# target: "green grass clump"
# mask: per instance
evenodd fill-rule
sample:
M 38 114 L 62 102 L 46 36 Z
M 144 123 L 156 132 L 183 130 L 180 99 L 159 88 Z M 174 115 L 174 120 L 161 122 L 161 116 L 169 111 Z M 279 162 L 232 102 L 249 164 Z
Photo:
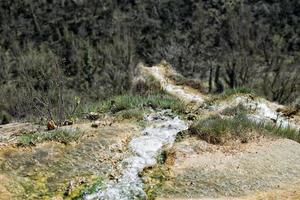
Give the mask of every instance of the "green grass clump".
M 243 87 L 236 87 L 238 88 L 228 89 L 224 90 L 224 91 L 221 95 L 225 97 L 231 96 L 235 94 L 254 94 L 254 91 L 252 89 Z
M 54 141 L 59 142 L 65 144 L 67 144 L 74 141 L 78 141 L 78 139 L 82 136 L 82 132 L 76 129 L 77 130 L 55 130 L 47 132 L 37 132 L 32 134 L 24 135 L 20 136 L 18 139 L 18 144 L 21 146 L 33 146 L 39 143 L 41 143 L 47 141 Z
M 271 135 L 278 136 L 290 139 L 300 142 L 300 135 L 298 131 L 291 128 L 287 128 L 277 127 L 268 123 L 256 123 L 250 120 L 243 114 L 239 114 L 231 118 L 222 118 L 219 116 L 212 116 L 206 119 L 194 122 L 189 129 L 189 134 L 198 136 L 201 139 L 213 144 L 223 144 L 230 139 L 234 139 L 239 140 L 244 143 L 249 141 L 256 134 L 267 134 Z
M 97 112 L 106 113 L 110 112 L 114 114 L 119 112 L 121 111 L 133 109 L 138 109 L 142 110 L 147 108 L 160 109 L 171 109 L 175 112 L 179 113 L 183 113 L 185 109 L 184 104 L 178 100 L 172 97 L 165 95 L 161 94 L 153 95 L 142 96 L 138 95 L 134 95 L 126 94 L 127 95 L 122 95 L 113 97 L 107 100 L 101 102 L 97 104 L 92 104 L 87 107 L 81 109 L 83 113 L 92 112 Z
M 228 107 L 224 109 L 221 113 L 223 115 L 230 116 L 234 116 L 240 114 L 247 114 L 245 113 L 249 112 L 246 107 L 241 104 L 237 104 L 239 105 L 232 107 Z
M 299 143 L 300 143 L 300 129 L 299 131 L 293 128 L 289 127 L 285 128 L 281 127 L 278 127 L 274 125 L 270 124 L 264 124 L 264 129 L 269 132 L 273 134 L 274 135 L 285 138 L 293 140 Z
M 138 109 L 130 109 L 128 110 L 124 110 L 117 113 L 117 118 L 122 119 L 120 120 L 130 119 L 134 119 L 138 121 L 143 120 L 144 116 L 144 112 Z
M 221 93 L 216 95 L 212 95 L 210 99 L 209 99 L 207 103 L 210 104 L 216 102 L 214 101 L 219 101 L 227 99 L 233 96 L 233 95 L 240 94 L 250 94 L 254 96 L 256 96 L 256 93 L 251 89 L 250 88 L 238 87 L 239 88 L 227 89 L 225 90 Z

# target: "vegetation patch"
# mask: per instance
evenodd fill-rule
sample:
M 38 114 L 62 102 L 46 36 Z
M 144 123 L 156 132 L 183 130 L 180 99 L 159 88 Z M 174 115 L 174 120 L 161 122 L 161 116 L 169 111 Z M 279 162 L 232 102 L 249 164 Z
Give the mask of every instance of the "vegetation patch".
M 121 120 L 132 119 L 137 120 L 135 121 L 139 121 L 143 120 L 144 116 L 144 111 L 140 109 L 130 109 L 128 110 L 124 110 L 117 113 L 117 118 Z
M 144 184 L 144 190 L 146 193 L 149 200 L 154 200 L 162 192 L 162 188 L 166 181 L 170 179 L 170 176 L 169 171 L 166 166 L 159 164 L 151 168 L 145 169 L 142 173 L 143 180 Z
M 7 113 L 7 112 L 4 111 L 0 112 L 0 125 L 6 124 L 10 123 L 12 117 Z
M 225 144 L 229 140 L 239 140 L 243 143 L 246 143 L 258 134 L 268 134 L 282 137 L 294 140 L 300 143 L 300 136 L 298 131 L 291 128 L 287 128 L 277 127 L 268 123 L 256 123 L 248 119 L 246 115 L 242 114 L 239 114 L 233 117 L 228 117 L 212 116 L 208 118 L 194 122 L 189 129 L 189 134 L 198 136 L 201 139 L 213 144 Z
M 32 134 L 24 135 L 20 136 L 18 139 L 18 145 L 23 146 L 33 146 L 39 143 L 41 143 L 47 141 L 52 141 L 59 142 L 65 144 L 67 144 L 71 142 L 78 141 L 81 136 L 82 136 L 82 131 L 81 133 L 78 129 L 70 130 L 62 130 L 58 129 L 56 130 L 55 130 L 47 132 L 36 132 Z
M 126 94 L 124 95 L 116 96 L 101 102 L 97 104 L 93 104 L 86 107 L 81 108 L 80 112 L 84 113 L 93 112 L 109 113 L 115 114 L 123 110 L 123 114 L 126 118 L 131 115 L 138 116 L 137 111 L 142 111 L 147 108 L 158 109 L 171 109 L 177 113 L 183 113 L 185 109 L 184 104 L 178 100 L 174 98 L 167 95 L 161 94 L 143 96 L 137 95 Z M 128 112 L 124 113 L 125 110 L 132 110 Z
M 250 111 L 247 108 L 241 104 L 237 104 L 239 105 L 232 107 L 228 107 L 224 109 L 221 113 L 222 115 L 229 116 L 234 116 L 240 114 L 245 114 Z
M 82 185 L 81 190 L 79 190 L 78 194 L 74 197 L 70 198 L 73 200 L 83 200 L 85 196 L 91 194 L 95 193 L 99 191 L 103 185 L 103 179 L 101 178 L 97 178 L 97 179 L 92 182 L 93 183 L 87 184 Z
M 229 89 L 225 89 L 223 93 L 215 95 L 212 95 L 210 99 L 209 99 L 207 103 L 209 104 L 214 103 L 214 102 L 228 99 L 233 96 L 236 95 L 240 94 L 241 95 L 250 95 L 254 97 L 257 96 L 255 92 L 251 89 L 250 88 L 238 87 L 239 88 Z
M 300 131 L 297 130 L 293 128 L 288 127 L 288 128 L 277 127 L 271 124 L 267 123 L 268 124 L 264 124 L 263 127 L 266 131 L 274 135 L 285 138 L 293 140 L 299 143 L 300 143 Z
M 155 79 L 152 75 L 149 74 L 148 76 L 139 76 L 133 80 L 131 90 L 134 94 L 145 95 L 151 95 L 159 93 L 163 92 L 162 91 L 161 85 L 159 81 Z

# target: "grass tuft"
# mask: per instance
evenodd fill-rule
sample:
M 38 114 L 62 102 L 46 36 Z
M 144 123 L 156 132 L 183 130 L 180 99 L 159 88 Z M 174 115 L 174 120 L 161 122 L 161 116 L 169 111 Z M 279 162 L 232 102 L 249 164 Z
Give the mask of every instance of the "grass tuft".
M 222 115 L 229 116 L 233 116 L 241 114 L 245 114 L 250 111 L 244 106 L 245 105 L 239 104 L 236 106 L 232 107 L 228 107 L 224 109 L 221 113 Z
M 23 146 L 33 146 L 39 143 L 41 143 L 47 141 L 54 141 L 59 142 L 65 144 L 67 144 L 74 141 L 78 141 L 82 134 L 83 133 L 76 129 L 74 130 L 55 130 L 47 132 L 37 132 L 32 134 L 24 135 L 20 136 L 18 140 L 18 145 Z
M 135 119 L 135 120 L 139 121 L 143 120 L 144 116 L 144 112 L 138 109 L 131 109 L 127 110 L 124 110 L 117 113 L 117 118 L 121 120 Z
M 277 127 L 268 123 L 256 123 L 247 118 L 245 114 L 239 114 L 231 118 L 227 117 L 222 118 L 219 116 L 212 116 L 206 119 L 200 120 L 193 123 L 189 129 L 189 134 L 198 136 L 201 139 L 213 144 L 223 144 L 230 140 L 239 140 L 244 143 L 248 142 L 252 138 L 257 134 L 267 134 L 286 138 L 294 140 L 300 143 L 300 135 L 298 131 L 291 128 L 287 128 Z
M 223 91 L 224 92 L 216 95 L 212 95 L 210 99 L 206 102 L 209 104 L 211 104 L 217 101 L 225 100 L 233 96 L 233 95 L 240 94 L 246 94 L 254 96 L 254 97 L 257 96 L 255 92 L 251 89 L 249 88 L 240 87 L 232 89 L 227 89 Z
M 121 111 L 128 110 L 133 110 L 123 113 L 125 117 L 129 115 L 137 116 L 136 110 L 142 111 L 148 108 L 159 109 L 171 109 L 177 113 L 183 113 L 185 109 L 184 104 L 180 101 L 174 98 L 167 95 L 160 94 L 143 96 L 126 94 L 127 95 L 122 95 L 113 97 L 107 100 L 101 102 L 97 104 L 92 104 L 86 107 L 82 108 L 80 112 L 84 113 L 93 112 L 97 112 L 106 113 L 110 112 L 115 114 Z

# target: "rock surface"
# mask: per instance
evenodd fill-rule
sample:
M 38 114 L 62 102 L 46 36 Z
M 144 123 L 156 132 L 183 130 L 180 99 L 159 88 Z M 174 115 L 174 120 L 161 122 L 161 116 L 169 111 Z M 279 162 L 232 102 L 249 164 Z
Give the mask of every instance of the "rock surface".
M 171 166 L 172 178 L 163 188 L 161 196 L 170 199 L 186 199 L 190 198 L 197 199 L 216 199 L 243 198 L 247 196 L 256 193 L 260 191 L 268 192 L 279 189 L 284 190 L 289 185 L 300 186 L 300 144 L 291 140 L 283 139 L 276 140 L 268 138 L 262 138 L 258 141 L 252 142 L 248 144 L 241 144 L 238 146 L 221 146 L 209 144 L 194 138 L 191 138 L 175 144 L 174 149 L 176 153 L 175 164 Z

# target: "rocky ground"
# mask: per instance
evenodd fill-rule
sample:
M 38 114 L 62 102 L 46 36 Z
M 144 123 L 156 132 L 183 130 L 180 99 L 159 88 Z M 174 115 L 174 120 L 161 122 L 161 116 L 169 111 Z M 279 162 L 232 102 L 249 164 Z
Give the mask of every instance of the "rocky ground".
M 65 197 L 67 199 L 77 195 L 82 185 L 92 182 L 99 177 L 106 179 L 111 179 L 121 174 L 120 161 L 127 157 L 127 145 L 133 135 L 138 133 L 139 129 L 135 124 L 129 123 L 115 123 L 110 126 L 105 126 L 97 128 L 92 128 L 90 122 L 86 122 L 67 127 L 67 129 L 72 128 L 78 128 L 85 132 L 80 141 L 67 145 L 55 142 L 45 142 L 32 147 L 19 147 L 13 144 L 8 145 L 4 148 L 0 149 L 0 199 L 52 199 Z M 10 132 L 12 125 L 4 125 L 1 129 Z M 20 134 L 24 134 L 23 129 L 14 128 L 14 132 Z M 26 126 L 29 124 L 19 124 L 18 127 Z
M 189 138 L 175 144 L 174 148 L 175 154 L 175 162 L 170 168 L 171 176 L 164 186 L 160 195 L 164 199 L 220 199 L 259 198 L 261 190 L 270 194 L 274 191 L 284 191 L 288 188 L 287 193 L 291 189 L 288 185 L 299 187 L 300 173 L 300 144 L 291 140 L 283 139 L 262 138 L 247 144 L 241 144 L 226 146 L 212 145 L 194 138 Z M 254 192 L 258 196 L 253 195 Z

